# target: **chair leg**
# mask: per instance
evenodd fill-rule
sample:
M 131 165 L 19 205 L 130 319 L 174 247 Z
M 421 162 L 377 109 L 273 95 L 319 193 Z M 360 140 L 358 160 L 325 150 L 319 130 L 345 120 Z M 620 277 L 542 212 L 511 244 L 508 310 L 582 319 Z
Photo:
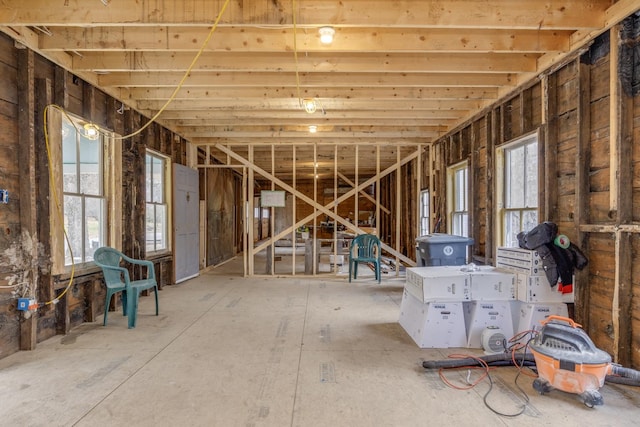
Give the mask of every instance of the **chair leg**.
M 107 324 L 107 316 L 110 304 L 111 299 L 113 294 L 109 292 L 108 288 L 105 302 L 104 314 L 103 319 L 103 326 L 106 326 Z
M 155 295 L 156 314 L 157 317 L 159 313 L 158 296 L 158 286 L 154 287 Z
M 128 322 L 128 328 L 134 328 L 136 325 L 136 317 L 137 313 L 139 296 L 139 293 L 136 289 L 130 297 L 130 302 L 129 300 L 127 308 Z
M 121 291 L 121 305 L 122 303 L 123 316 L 126 316 L 127 314 L 127 294 L 126 290 L 122 290 L 124 291 Z

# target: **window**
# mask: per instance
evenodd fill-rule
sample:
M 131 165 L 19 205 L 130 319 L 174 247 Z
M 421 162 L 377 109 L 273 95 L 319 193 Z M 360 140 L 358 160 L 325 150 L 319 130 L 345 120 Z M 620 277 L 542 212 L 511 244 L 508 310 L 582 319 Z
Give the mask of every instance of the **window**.
M 106 244 L 107 222 L 106 207 L 107 200 L 105 196 L 103 159 L 105 142 L 103 133 L 98 133 L 96 138 L 88 139 L 81 130 L 83 125 L 78 121 L 67 116 L 62 121 L 62 158 L 63 218 L 69 241 L 69 245 L 65 245 L 64 258 L 64 265 L 76 264 L 92 261 L 95 250 Z
M 147 152 L 145 157 L 146 169 L 146 252 L 154 252 L 167 249 L 168 224 L 167 219 L 167 163 L 166 158 L 155 153 Z
M 502 234 L 502 244 L 506 246 L 518 247 L 517 234 L 522 231 L 529 231 L 538 224 L 538 138 L 536 134 L 525 137 L 502 149 L 503 180 L 502 181 L 503 191 L 499 193 L 503 199 L 501 204 L 503 208 L 500 217 L 502 224 L 501 230 Z
M 429 222 L 430 216 L 429 218 L 430 213 L 429 198 L 429 190 L 423 190 L 420 194 L 420 235 L 425 235 L 429 234 L 430 230 Z
M 449 208 L 451 225 L 450 226 L 450 232 L 455 235 L 468 237 L 468 164 L 465 162 L 448 169 L 449 196 Z

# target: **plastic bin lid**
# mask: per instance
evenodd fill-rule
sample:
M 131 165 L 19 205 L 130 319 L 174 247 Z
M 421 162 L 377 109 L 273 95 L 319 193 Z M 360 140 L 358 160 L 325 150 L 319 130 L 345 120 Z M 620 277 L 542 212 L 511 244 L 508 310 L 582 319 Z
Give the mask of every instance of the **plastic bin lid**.
M 432 233 L 434 234 L 425 235 L 418 237 L 416 240 L 417 243 L 441 244 L 452 243 L 463 243 L 467 245 L 470 245 L 474 243 L 474 239 L 466 237 L 442 233 Z

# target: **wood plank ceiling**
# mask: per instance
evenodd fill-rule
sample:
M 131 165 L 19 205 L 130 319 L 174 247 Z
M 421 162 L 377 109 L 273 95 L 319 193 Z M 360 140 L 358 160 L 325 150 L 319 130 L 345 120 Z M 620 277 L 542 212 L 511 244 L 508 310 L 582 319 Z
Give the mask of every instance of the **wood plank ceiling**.
M 413 150 L 412 145 L 429 143 L 587 43 L 638 6 L 637 0 L 494 0 L 402 1 L 380 0 L 232 0 L 222 12 L 225 0 L 0 0 L 0 30 L 152 118 L 168 101 L 206 40 L 219 14 L 219 23 L 177 95 L 158 118 L 159 122 L 196 144 L 256 145 L 255 163 L 268 159 L 260 168 L 271 170 L 271 148 L 277 146 L 276 158 L 292 157 L 291 144 L 302 144 L 308 161 L 335 158 L 335 145 L 349 152 L 337 155 L 346 162 L 359 157 L 359 173 L 366 177 L 398 160 L 391 149 L 376 157 L 376 146 Z M 330 25 L 336 32 L 332 44 L 321 44 L 318 29 Z M 302 98 L 316 99 L 319 110 L 310 115 L 300 107 Z M 278 162 L 284 175 L 294 161 Z M 311 125 L 318 127 L 315 134 L 308 132 Z M 300 158 L 295 167 L 305 167 Z

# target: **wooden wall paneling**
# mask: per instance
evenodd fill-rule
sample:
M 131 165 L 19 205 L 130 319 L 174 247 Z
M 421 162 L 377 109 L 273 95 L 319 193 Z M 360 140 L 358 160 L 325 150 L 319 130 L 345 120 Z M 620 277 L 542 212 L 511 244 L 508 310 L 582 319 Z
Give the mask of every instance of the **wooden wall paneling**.
M 531 131 L 535 129 L 534 113 L 535 113 L 533 106 L 533 88 L 528 88 L 520 93 L 520 98 L 519 96 L 521 114 L 520 127 L 522 133 L 526 133 Z
M 495 194 L 496 190 L 495 179 L 496 166 L 495 161 L 495 149 L 498 144 L 499 128 L 499 121 L 500 117 L 499 113 L 496 109 L 492 109 L 488 114 L 486 130 L 486 157 L 486 167 L 487 175 L 486 180 L 487 192 L 485 218 L 486 227 L 485 230 L 485 264 L 492 264 L 495 257 L 495 250 L 498 245 L 495 233 L 496 227 L 497 208 L 495 204 Z
M 27 293 L 20 296 L 34 298 L 38 296 L 39 277 L 37 264 L 38 256 L 38 212 L 37 193 L 31 190 L 36 189 L 36 166 L 35 127 L 34 52 L 28 49 L 20 49 L 18 53 L 18 75 L 17 79 L 18 95 L 18 149 L 19 193 L 18 199 L 20 210 L 21 235 L 14 238 L 32 240 L 31 250 L 27 246 L 23 246 L 23 251 L 26 259 L 21 260 L 24 264 L 21 268 L 27 270 L 23 273 L 23 278 L 31 282 Z M 21 318 L 20 339 L 20 350 L 35 350 L 37 339 L 37 323 L 38 315 L 37 311 L 32 313 L 24 312 Z
M 513 100 L 508 100 L 502 104 L 501 108 L 502 118 L 502 132 L 503 142 L 509 141 L 514 138 L 513 120 L 512 111 L 512 104 Z
M 617 193 L 617 206 L 616 225 L 627 224 L 631 223 L 633 216 L 633 201 L 631 196 L 633 192 L 633 160 L 632 156 L 633 138 L 633 95 L 622 87 L 621 77 L 618 71 L 623 63 L 634 62 L 627 55 L 633 55 L 633 50 L 618 50 L 618 60 L 614 62 L 613 46 L 619 46 L 620 41 L 618 36 L 620 29 L 615 27 L 611 30 L 612 52 L 612 81 L 616 81 L 615 92 L 611 95 L 612 111 L 616 112 L 615 117 L 617 133 L 611 136 L 616 147 Z M 632 267 L 633 257 L 630 233 L 617 232 L 616 255 L 617 266 L 613 305 L 614 331 L 617 325 L 615 340 L 616 349 L 615 360 L 624 366 L 629 366 L 631 361 L 632 337 L 632 330 L 631 326 L 633 289 L 632 278 Z
M 547 76 L 547 81 L 546 104 L 547 108 L 546 115 L 546 123 L 544 141 L 540 144 L 539 157 L 542 161 L 543 171 L 539 176 L 543 177 L 542 182 L 540 210 L 541 215 L 540 222 L 547 220 L 552 221 L 556 221 L 557 203 L 558 199 L 557 194 L 557 149 L 558 129 L 557 86 L 557 73 Z
M 636 369 L 640 366 L 640 334 L 636 331 L 640 331 L 640 295 L 639 291 L 640 287 L 640 264 L 636 262 L 632 264 L 632 274 L 633 296 L 631 299 L 631 317 L 629 320 L 632 333 L 630 354 L 631 352 L 630 363 L 627 365 Z M 635 232 L 632 236 L 632 253 L 636 254 L 640 253 L 640 234 Z
M 522 134 L 522 126 L 523 122 L 522 113 L 522 91 L 518 92 L 520 93 L 507 102 L 508 110 L 507 108 L 508 113 L 509 125 L 507 128 L 510 132 L 510 139 L 514 138 Z
M 588 53 L 579 61 L 578 80 L 577 115 L 578 119 L 577 128 L 577 153 L 575 163 L 575 202 L 573 214 L 573 219 L 575 230 L 575 243 L 585 254 L 589 253 L 589 242 L 588 235 L 579 227 L 583 224 L 588 224 L 590 220 L 588 201 L 591 157 L 590 131 L 591 127 L 591 110 L 590 106 L 591 96 L 591 67 L 587 60 Z M 574 290 L 575 294 L 574 312 L 575 320 L 579 323 L 587 326 L 589 315 L 589 294 L 588 290 L 589 276 L 589 267 L 582 270 L 575 270 L 576 281 Z
M 613 300 L 613 292 L 616 270 L 612 257 L 614 252 L 615 236 L 613 232 L 592 232 L 589 237 L 589 283 L 588 287 L 589 297 L 589 315 L 587 319 L 588 323 L 583 325 L 597 346 L 614 354 L 614 348 L 613 333 L 614 329 L 611 316 L 611 304 Z
M 472 251 L 472 257 L 473 261 L 479 254 L 481 242 L 479 238 L 481 225 L 479 219 L 479 211 L 483 203 L 477 197 L 482 178 L 480 177 L 481 170 L 479 162 L 479 145 L 478 130 L 479 124 L 477 120 L 470 124 L 468 135 L 469 154 L 468 175 L 468 216 L 470 237 L 474 238 L 474 243 Z
M 64 109 L 68 109 L 69 103 L 69 96 L 67 88 L 69 79 L 69 73 L 61 67 L 54 67 L 54 102 L 59 106 Z
M 36 160 L 36 184 L 34 193 L 39 201 L 38 206 L 38 239 L 40 246 L 40 254 L 38 300 L 45 303 L 51 301 L 55 298 L 53 279 L 51 273 L 51 259 L 44 254 L 51 254 L 51 225 L 49 220 L 51 213 L 48 201 L 50 192 L 48 155 L 37 155 Z M 36 150 L 40 153 L 46 153 L 47 149 L 45 143 L 43 114 L 45 107 L 53 102 L 53 85 L 50 79 L 38 78 L 35 82 L 35 97 L 36 103 L 35 126 Z M 39 325 L 38 340 L 43 340 L 55 335 L 55 306 L 49 304 L 39 309 L 39 317 L 44 317 L 53 321 L 44 321 L 40 320 Z

